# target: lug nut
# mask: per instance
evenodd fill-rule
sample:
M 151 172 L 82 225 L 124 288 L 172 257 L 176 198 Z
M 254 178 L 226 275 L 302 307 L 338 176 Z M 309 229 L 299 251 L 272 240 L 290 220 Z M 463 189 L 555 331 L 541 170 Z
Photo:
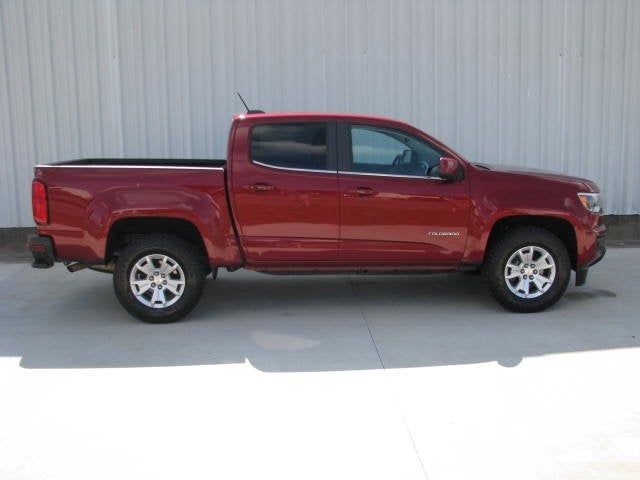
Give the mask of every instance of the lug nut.
M 520 273 L 524 273 L 524 269 L 522 269 L 521 268 Z
M 156 284 L 155 283 L 151 283 L 151 287 L 154 288 L 155 288 Z
M 534 274 L 538 274 L 538 271 L 536 270 L 533 271 Z
M 165 279 L 163 282 L 163 285 L 166 285 L 167 283 L 167 282 Z
M 149 281 L 153 281 L 154 279 L 154 277 L 153 276 L 149 276 Z
M 161 278 L 165 278 L 165 274 L 161 274 Z
M 160 291 L 162 289 L 162 285 L 158 285 L 157 287 Z
M 534 275 L 530 275 L 529 278 L 531 280 L 533 280 L 534 277 L 532 276 Z
M 527 275 L 523 275 L 523 279 L 526 279 L 527 277 Z

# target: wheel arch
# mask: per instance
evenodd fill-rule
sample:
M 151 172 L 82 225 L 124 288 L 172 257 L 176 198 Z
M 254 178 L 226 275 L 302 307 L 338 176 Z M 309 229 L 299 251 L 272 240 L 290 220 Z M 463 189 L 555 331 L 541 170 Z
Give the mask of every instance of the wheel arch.
M 209 257 L 202 234 L 196 225 L 192 222 L 183 218 L 175 217 L 141 216 L 133 216 L 119 219 L 113 222 L 109 229 L 105 249 L 105 263 L 112 261 L 125 246 L 135 239 L 148 234 L 166 234 L 175 236 L 185 241 L 198 250 L 206 261 Z
M 537 215 L 514 215 L 500 218 L 493 223 L 487 242 L 484 255 L 483 262 L 486 261 L 487 254 L 499 236 L 510 229 L 520 226 L 533 226 L 545 229 L 559 238 L 566 248 L 570 258 L 572 268 L 575 269 L 577 264 L 577 239 L 575 229 L 571 222 L 563 218 L 551 216 Z

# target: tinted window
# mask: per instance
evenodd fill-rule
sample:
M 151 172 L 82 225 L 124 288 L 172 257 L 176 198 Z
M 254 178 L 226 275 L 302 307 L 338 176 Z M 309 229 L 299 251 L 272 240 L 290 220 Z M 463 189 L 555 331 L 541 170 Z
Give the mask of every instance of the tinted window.
M 292 168 L 297 168 L 317 170 L 325 170 L 327 166 L 327 126 L 323 123 L 297 123 L 295 124 L 277 124 L 256 126 L 252 129 L 251 138 L 251 154 L 252 160 L 274 166 Z
M 352 155 L 352 171 L 358 172 L 418 176 L 429 176 L 431 169 L 439 164 L 439 159 L 445 154 L 434 147 L 425 142 L 405 133 L 400 131 L 369 126 L 351 126 Z

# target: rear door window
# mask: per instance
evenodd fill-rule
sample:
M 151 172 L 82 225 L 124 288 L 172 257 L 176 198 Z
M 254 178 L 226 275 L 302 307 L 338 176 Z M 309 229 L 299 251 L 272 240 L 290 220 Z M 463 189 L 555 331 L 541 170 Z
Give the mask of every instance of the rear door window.
M 251 158 L 253 162 L 275 167 L 295 169 L 314 170 L 328 170 L 327 137 L 327 123 L 292 123 L 290 124 L 279 124 L 259 125 L 252 128 L 251 135 Z

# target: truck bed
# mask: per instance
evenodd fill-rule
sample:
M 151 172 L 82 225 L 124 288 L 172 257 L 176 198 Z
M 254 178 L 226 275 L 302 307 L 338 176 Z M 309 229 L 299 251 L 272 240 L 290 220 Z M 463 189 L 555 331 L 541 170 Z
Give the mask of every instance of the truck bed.
M 168 220 L 181 220 L 195 226 L 202 240 L 212 265 L 236 265 L 240 260 L 226 196 L 224 160 L 164 159 L 112 159 L 100 158 L 69 161 L 35 167 L 35 179 L 47 185 L 49 220 L 47 224 L 39 226 L 38 233 L 55 239 L 55 256 L 58 261 L 77 261 L 88 264 L 100 264 L 109 260 L 108 242 L 110 233 L 129 218 L 159 219 L 166 224 Z

